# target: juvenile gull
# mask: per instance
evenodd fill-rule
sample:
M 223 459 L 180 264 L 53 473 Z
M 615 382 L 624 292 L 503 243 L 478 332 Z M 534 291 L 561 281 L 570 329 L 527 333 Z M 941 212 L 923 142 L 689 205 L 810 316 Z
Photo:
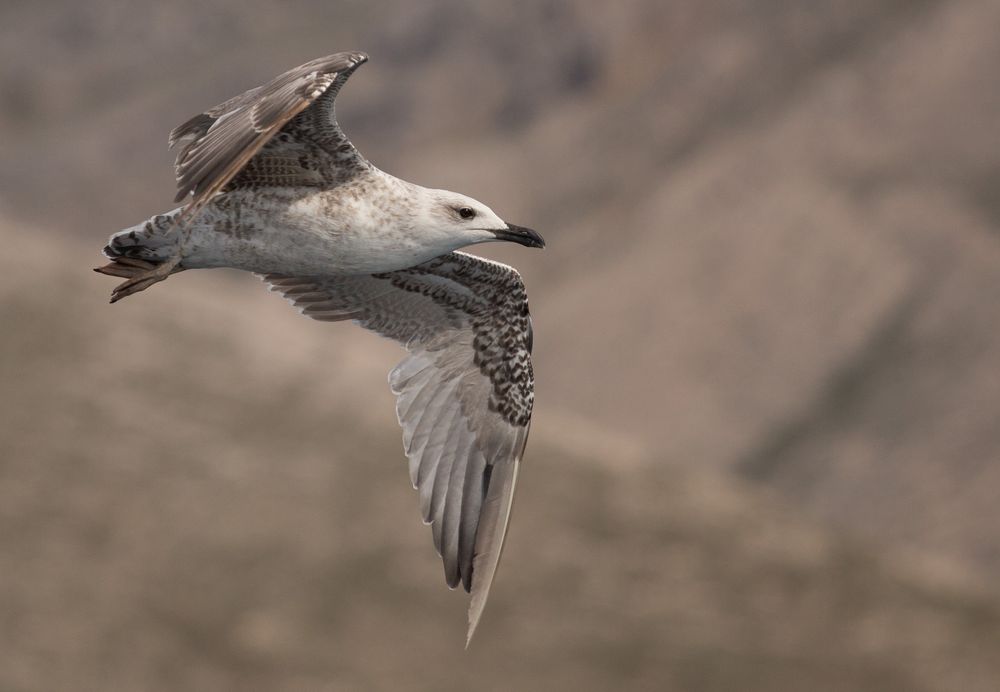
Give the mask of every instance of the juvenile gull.
M 334 99 L 350 75 L 369 58 L 362 52 L 342 52 L 309 62 L 189 119 L 170 133 L 169 143 L 179 148 L 175 165 L 179 201 L 187 204 L 113 235 L 103 254 L 112 261 L 95 271 L 127 279 L 113 290 L 111 303 L 186 269 L 231 267 L 256 273 L 309 317 L 324 321 L 349 320 L 402 344 L 409 354 L 389 375 L 411 475 L 424 521 L 430 524 L 449 588 L 461 584 L 471 595 L 467 643 L 478 625 L 501 556 L 520 463 L 528 434 L 533 402 L 532 331 L 524 285 L 514 268 L 454 250 L 477 242 L 508 241 L 541 249 L 545 241 L 534 230 L 505 223 L 485 204 L 461 194 L 425 188 L 394 177 L 374 167 L 350 143 L 335 120 Z

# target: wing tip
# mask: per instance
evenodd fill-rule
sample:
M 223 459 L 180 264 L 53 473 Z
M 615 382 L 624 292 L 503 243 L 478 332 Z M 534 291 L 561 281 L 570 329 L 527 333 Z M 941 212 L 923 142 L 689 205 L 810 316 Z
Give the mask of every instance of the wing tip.
M 473 599 L 473 601 L 470 605 L 468 613 L 468 624 L 467 635 L 465 645 L 467 651 L 476 632 L 484 610 L 486 602 L 485 595 L 481 600 L 477 599 Z M 487 588 L 487 596 L 488 594 L 488 586 Z
M 465 646 L 465 650 L 469 649 L 471 642 L 477 628 L 479 620 L 478 615 L 474 620 L 471 616 L 471 611 L 470 613 L 470 619 Z
M 468 615 L 469 623 L 466 645 L 468 647 L 480 621 L 493 585 L 495 581 L 497 569 L 502 555 L 508 531 L 514 496 L 518 478 L 521 458 L 520 454 L 514 457 L 508 477 L 501 481 L 500 492 L 501 503 L 494 527 L 496 531 L 490 538 L 490 544 L 485 554 L 486 563 L 481 566 L 473 565 L 473 579 L 479 566 L 480 582 L 473 585 Z M 491 482 L 499 480 L 495 478 Z
M 300 68 L 308 66 L 314 66 L 318 69 L 336 71 L 346 71 L 348 75 L 355 69 L 361 65 L 369 61 L 369 54 L 363 51 L 353 50 L 342 51 L 321 57 L 303 64 Z M 349 64 L 344 65 L 345 62 Z

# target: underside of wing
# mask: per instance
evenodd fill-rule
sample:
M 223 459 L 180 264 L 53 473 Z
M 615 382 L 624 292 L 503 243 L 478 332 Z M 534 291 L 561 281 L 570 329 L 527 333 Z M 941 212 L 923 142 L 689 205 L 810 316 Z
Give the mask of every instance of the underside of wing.
M 364 53 L 344 52 L 317 59 L 293 69 L 260 86 L 250 90 L 190 119 L 171 131 L 169 145 L 179 147 L 175 165 L 178 190 L 176 202 L 191 196 L 186 213 L 192 216 L 215 194 L 243 174 L 246 184 L 276 185 L 289 184 L 320 184 L 327 171 L 346 161 L 345 153 L 357 154 L 347 142 L 350 152 L 343 150 L 346 141 L 334 119 L 334 100 L 340 88 L 354 70 L 368 59 Z M 300 136 L 305 129 L 316 137 Z M 316 114 L 304 115 L 315 108 Z
M 452 253 L 407 270 L 371 276 L 308 278 L 269 276 L 263 278 L 310 317 L 322 320 L 350 320 L 403 344 L 410 353 L 389 375 L 390 386 L 397 397 L 397 412 L 413 485 L 418 489 L 422 518 L 431 525 L 435 546 L 443 559 L 446 581 L 451 588 L 461 583 L 471 594 L 469 638 L 479 620 L 499 562 L 509 520 L 519 466 L 526 441 L 533 400 L 533 378 L 530 361 L 531 329 L 523 283 L 512 268 L 462 253 Z

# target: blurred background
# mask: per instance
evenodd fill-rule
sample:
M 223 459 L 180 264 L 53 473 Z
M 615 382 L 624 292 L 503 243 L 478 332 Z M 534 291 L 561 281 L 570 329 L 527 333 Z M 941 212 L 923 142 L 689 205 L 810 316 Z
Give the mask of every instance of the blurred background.
M 0 690 L 65 690 L 996 690 L 1000 679 L 1000 310 L 1000 5 L 992 0 L 704 0 L 515 3 L 209 0 L 160 3 L 5 0 L 0 12 L 0 552 Z M 172 207 L 174 188 L 166 132 L 195 113 L 313 57 L 350 48 L 372 55 L 340 95 L 338 114 L 353 142 L 377 165 L 409 181 L 470 193 L 512 221 L 541 230 L 549 249 L 481 247 L 483 254 L 517 265 L 528 285 L 535 322 L 536 412 L 505 561 L 475 642 L 463 651 L 466 598 L 448 590 L 409 482 L 386 375 L 402 351 L 354 327 L 307 321 L 247 274 L 191 271 L 113 307 L 106 303 L 114 281 L 91 273 L 108 234 Z

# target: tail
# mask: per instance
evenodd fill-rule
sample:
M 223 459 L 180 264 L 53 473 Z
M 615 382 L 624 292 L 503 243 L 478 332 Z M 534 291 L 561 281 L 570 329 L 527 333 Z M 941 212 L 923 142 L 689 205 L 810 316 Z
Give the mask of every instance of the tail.
M 94 269 L 97 273 L 128 279 L 113 290 L 111 302 L 116 302 L 122 298 L 145 289 L 157 282 L 184 269 L 180 262 L 180 226 L 175 221 L 176 213 L 156 216 L 144 223 L 124 230 L 112 236 L 108 243 L 103 249 L 103 255 L 112 261 L 108 264 Z
M 123 230 L 113 235 L 102 251 L 105 256 L 113 260 L 125 257 L 158 264 L 171 258 L 177 249 L 180 238 L 180 227 L 175 218 L 178 213 L 173 212 L 155 216 L 143 223 Z

